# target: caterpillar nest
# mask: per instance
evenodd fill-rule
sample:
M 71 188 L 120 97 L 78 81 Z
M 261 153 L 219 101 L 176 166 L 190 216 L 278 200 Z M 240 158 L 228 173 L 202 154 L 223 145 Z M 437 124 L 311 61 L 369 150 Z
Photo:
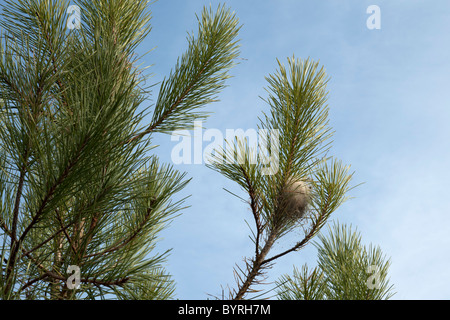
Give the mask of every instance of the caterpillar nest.
M 289 178 L 286 184 L 285 189 L 283 192 L 283 215 L 286 220 L 293 221 L 297 221 L 303 218 L 307 210 L 309 203 L 311 199 L 311 186 L 307 182 L 300 180 Z

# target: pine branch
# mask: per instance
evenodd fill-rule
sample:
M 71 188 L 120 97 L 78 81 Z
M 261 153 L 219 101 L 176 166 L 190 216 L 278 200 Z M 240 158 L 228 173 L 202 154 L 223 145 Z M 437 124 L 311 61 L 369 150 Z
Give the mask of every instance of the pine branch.
M 114 286 L 122 286 L 130 280 L 129 276 L 115 280 L 111 281 L 93 278 L 80 278 L 80 283 L 86 283 L 95 285 L 111 287 Z M 48 271 L 38 277 L 28 281 L 25 285 L 21 287 L 19 291 L 21 291 L 34 284 L 35 283 L 44 279 L 51 278 L 51 279 L 63 281 L 65 283 L 69 279 L 64 277 L 52 271 Z
M 14 239 L 16 238 L 17 226 L 18 219 L 19 213 L 19 208 L 22 195 L 23 188 L 27 165 L 28 157 L 28 148 L 25 149 L 25 154 L 23 158 L 24 163 L 23 164 L 22 168 L 20 170 L 20 175 L 17 189 L 14 207 L 13 212 L 13 219 L 11 233 L 11 238 Z M 14 242 L 12 240 L 11 242 L 11 251 L 13 251 L 12 247 Z
M 245 170 L 242 166 L 239 166 L 241 170 L 243 176 L 247 185 L 247 191 L 250 197 L 250 205 L 255 223 L 256 227 L 255 246 L 255 256 L 257 260 L 260 254 L 259 242 L 263 231 L 260 219 L 260 214 L 258 206 L 257 192 L 254 188 L 250 179 L 250 178 Z
M 52 234 L 45 240 L 41 242 L 35 246 L 31 249 L 24 252 L 22 255 L 27 256 L 42 247 L 49 242 L 54 239 L 61 234 L 61 232 L 65 233 L 66 237 L 67 237 L 70 244 L 71 244 L 72 250 L 73 248 L 76 253 L 76 249 L 66 231 L 66 230 L 77 222 L 77 221 L 76 217 L 73 221 L 66 225 L 65 226 L 61 224 L 61 228 Z
M 18 291 L 21 292 L 23 291 L 34 284 L 35 283 L 48 277 L 48 275 L 44 273 L 38 277 L 31 280 L 30 280 L 21 287 Z
M 297 251 L 306 245 L 318 232 L 328 217 L 329 214 L 328 209 L 328 204 L 331 199 L 329 197 L 326 205 L 322 207 L 322 211 L 318 218 L 313 225 L 311 229 L 308 233 L 304 238 L 304 239 L 299 242 L 295 245 L 289 249 L 263 261 L 262 263 L 265 264 L 265 263 L 269 263 L 285 255 L 294 251 Z
M 68 106 L 68 101 L 66 93 L 66 90 L 61 80 L 58 75 L 60 74 L 56 63 L 57 61 L 57 54 L 54 48 L 53 43 L 48 31 L 45 27 L 45 22 L 40 15 L 38 11 L 35 12 L 37 20 L 40 26 L 40 30 L 42 30 L 44 34 L 44 38 L 46 41 L 46 43 L 50 52 L 49 54 L 51 58 L 50 58 L 53 66 L 53 70 L 54 74 L 56 77 L 56 82 L 59 88 L 60 93 L 63 97 L 61 101 L 63 106 L 67 108 Z
M 239 30 L 237 17 L 223 6 L 218 8 L 215 14 L 210 10 L 204 9 L 199 24 L 198 34 L 195 39 L 192 35 L 188 38 L 189 48 L 181 58 L 168 78 L 163 80 L 155 108 L 152 121 L 149 127 L 129 140 L 133 141 L 141 138 L 147 134 L 156 131 L 166 132 L 188 127 L 192 127 L 192 120 L 206 117 L 206 113 L 199 113 L 194 111 L 211 102 L 216 101 L 215 97 L 224 86 L 225 79 L 229 78 L 228 70 L 234 65 L 233 61 L 238 55 L 238 45 L 235 39 Z
M 165 110 L 159 118 L 155 121 L 145 130 L 126 141 L 126 144 L 133 142 L 133 141 L 142 139 L 146 135 L 151 133 L 157 128 L 163 124 L 165 120 L 175 113 L 176 110 L 190 93 L 195 85 L 199 80 L 207 66 L 210 63 L 211 59 L 205 62 L 205 64 L 199 72 L 194 78 L 191 84 L 185 90 L 176 101 Z
M 57 219 L 61 228 L 54 234 L 48 238 L 48 240 L 43 242 L 39 245 L 29 251 L 29 253 L 30 253 L 37 249 L 49 241 L 56 236 L 61 232 L 63 232 L 66 238 L 73 253 L 76 254 L 76 250 L 77 251 L 73 242 L 72 239 L 67 232 L 67 230 L 75 221 L 74 219 L 72 222 L 65 226 L 64 225 L 62 218 L 58 209 L 56 207 L 55 211 Z
M 329 233 L 327 237 L 323 234 L 318 234 L 319 242 L 314 243 L 318 252 L 317 265 L 309 275 L 307 265 L 302 266 L 301 274 L 294 266 L 294 273 L 292 277 L 285 275 L 281 277 L 282 281 L 278 281 L 278 298 L 284 300 L 376 300 L 389 299 L 392 295 L 392 285 L 390 286 L 386 275 L 390 260 L 386 261 L 379 248 L 374 249 L 371 245 L 367 248 L 362 245 L 360 234 L 338 223 L 334 223 L 329 229 Z M 368 287 L 368 267 L 378 267 L 376 282 L 378 286 L 377 289 Z
M 8 226 L 2 217 L 0 215 L 0 226 L 3 230 L 7 236 L 11 238 L 11 241 L 17 241 L 17 239 L 12 237 L 12 233 Z
M 99 252 L 90 254 L 83 257 L 85 259 L 98 256 L 102 256 L 108 253 L 113 252 L 119 250 L 135 239 L 145 226 L 149 220 L 151 216 L 152 210 L 152 208 L 149 208 L 146 215 L 143 220 L 138 227 L 132 234 L 122 239 L 117 241 L 111 246 Z
M 325 73 L 317 64 L 309 60 L 303 61 L 288 58 L 289 68 L 285 68 L 279 61 L 279 72 L 266 78 L 270 84 L 269 97 L 266 101 L 271 107 L 271 116 L 265 116 L 265 122 L 261 121 L 261 128 L 268 130 L 279 130 L 280 141 L 270 143 L 277 143 L 279 169 L 275 175 L 263 176 L 259 173 L 265 164 L 259 156 L 257 164 L 251 164 L 249 147 L 237 142 L 239 163 L 224 164 L 220 161 L 226 154 L 222 153 L 217 157 L 219 161 L 209 166 L 241 186 L 250 197 L 249 204 L 256 224 L 255 257 L 246 261 L 246 269 L 235 272 L 238 288 L 234 293 L 234 300 L 243 299 L 247 293 L 253 292 L 252 285 L 259 283 L 258 277 L 278 259 L 292 252 L 300 250 L 319 232 L 331 214 L 346 199 L 345 194 L 349 189 L 348 184 L 351 178 L 348 174 L 348 169 L 335 160 L 329 167 L 321 156 L 328 148 L 327 139 L 331 136 L 327 123 L 328 110 L 325 104 L 327 94 Z M 311 225 L 303 239 L 287 250 L 272 256 L 268 256 L 276 240 L 293 231 L 302 221 Z M 296 210 L 297 204 L 287 206 L 286 188 L 293 184 L 292 180 L 296 183 L 308 181 L 312 194 L 305 195 L 301 215 L 289 211 Z M 267 237 L 261 251 L 259 241 L 265 229 Z M 314 216 L 310 217 L 315 212 Z
M 266 241 L 264 246 L 258 255 L 252 260 L 251 269 L 247 274 L 245 279 L 239 287 L 237 292 L 233 300 L 239 300 L 243 299 L 245 294 L 249 291 L 250 286 L 254 284 L 257 278 L 261 273 L 264 266 L 268 264 L 263 260 L 269 252 L 273 245 L 277 236 L 276 232 L 272 232 L 268 237 Z
M 56 189 L 64 180 L 68 175 L 71 169 L 74 167 L 78 160 L 80 155 L 86 144 L 88 140 L 88 137 L 86 137 L 74 158 L 69 163 L 65 169 L 57 180 L 48 191 L 35 215 L 33 216 L 32 220 L 22 233 L 19 239 L 16 241 L 12 237 L 12 242 L 14 244 L 11 249 L 9 260 L 10 261 L 7 276 L 7 284 L 5 288 L 5 292 L 9 292 L 11 288 L 12 283 L 11 282 L 12 272 L 14 268 L 16 262 L 16 258 L 19 248 L 23 242 L 27 235 L 33 227 L 39 220 L 41 216 L 46 205 L 53 195 Z
M 89 136 L 86 136 L 74 156 L 69 162 L 66 167 L 58 178 L 50 188 L 47 192 L 38 209 L 29 225 L 27 226 L 19 239 L 19 242 L 22 242 L 28 233 L 39 220 L 47 204 L 53 196 L 58 186 L 66 179 L 70 172 L 73 168 L 78 162 L 80 158 L 82 152 L 86 145 L 89 140 Z

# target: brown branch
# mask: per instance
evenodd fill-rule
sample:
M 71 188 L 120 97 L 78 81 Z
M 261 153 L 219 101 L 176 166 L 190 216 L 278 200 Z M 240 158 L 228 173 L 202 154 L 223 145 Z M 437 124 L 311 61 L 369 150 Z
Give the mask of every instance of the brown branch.
M 45 240 L 31 249 L 27 251 L 26 250 L 26 254 L 32 253 L 34 251 L 38 249 L 50 241 L 61 232 L 64 232 L 68 241 L 75 253 L 76 249 L 75 246 L 71 240 L 72 240 L 66 231 L 67 229 L 77 222 L 77 218 L 81 215 L 79 214 L 69 223 L 65 226 L 64 227 L 63 222 L 58 210 L 56 209 L 57 214 L 57 218 L 60 224 L 61 228 L 54 233 Z M 103 190 L 103 191 L 107 190 L 107 188 Z
M 66 237 L 67 235 L 68 234 L 64 231 L 67 229 L 76 222 L 75 221 L 75 220 L 66 225 L 66 226 L 61 225 L 61 228 L 50 236 L 45 240 L 40 243 L 31 249 L 22 254 L 25 255 L 26 255 L 31 253 L 40 248 L 47 243 L 53 239 L 57 236 L 62 232 L 66 233 Z
M 14 207 L 13 211 L 12 232 L 12 238 L 16 238 L 18 218 L 20 205 L 23 189 L 24 184 L 25 176 L 27 172 L 28 160 L 29 155 L 30 157 L 30 143 L 28 140 L 24 151 L 23 164 L 20 169 L 20 173 L 18 185 Z M 40 105 L 40 101 L 42 96 L 42 84 L 41 86 L 42 79 L 41 75 L 37 83 L 38 88 L 36 94 L 30 93 L 30 97 L 34 95 L 35 100 L 34 105 L 35 107 Z M 32 119 L 27 119 L 34 122 L 32 124 L 36 124 L 40 115 L 39 110 L 31 110 L 33 114 L 31 115 Z M 11 251 L 12 249 L 13 241 L 11 244 Z M 27 134 L 33 134 L 32 132 Z M 29 103 L 32 105 L 34 103 Z
M 267 240 L 263 248 L 258 256 L 257 255 L 253 261 L 252 259 L 252 266 L 247 275 L 246 279 L 240 286 L 238 291 L 233 299 L 234 300 L 242 300 L 244 296 L 247 292 L 252 284 L 254 283 L 256 278 L 261 272 L 262 267 L 267 263 L 263 261 L 265 257 L 268 253 L 272 247 L 275 241 L 277 234 L 272 231 Z
M 120 286 L 124 284 L 130 280 L 130 277 L 125 277 L 120 279 L 112 281 L 103 280 L 94 278 L 95 279 L 84 278 L 80 278 L 80 282 L 83 283 L 89 283 L 93 284 L 97 286 L 109 286 L 107 287 L 116 286 Z M 23 286 L 20 288 L 20 292 L 21 291 L 39 281 L 50 277 L 54 279 L 54 280 L 58 280 L 66 282 L 68 278 L 63 277 L 56 273 L 51 271 L 46 271 L 45 273 L 36 278 L 29 281 Z
M 97 213 L 93 215 L 89 228 L 89 229 L 86 234 L 86 239 L 83 244 L 83 250 L 81 254 L 80 253 L 80 258 L 83 259 L 86 252 L 89 244 L 92 240 L 94 236 L 94 231 L 98 225 L 98 223 L 102 216 L 102 212 L 97 212 Z M 107 175 L 109 164 L 109 162 L 107 162 L 103 169 L 102 176 L 102 183 L 106 182 L 105 181 L 105 178 Z M 102 189 L 102 193 L 99 195 L 103 195 L 109 189 L 108 187 Z M 98 195 L 97 198 L 99 198 Z
M 20 172 L 18 185 L 16 194 L 14 207 L 13 212 L 13 218 L 11 232 L 11 236 L 14 240 L 16 237 L 18 220 L 20 203 L 22 195 L 24 182 L 27 166 L 29 154 L 29 143 L 26 144 L 23 160 L 24 161 L 22 167 L 20 168 Z M 6 82 L 8 86 L 12 87 L 20 96 L 23 93 L 13 85 L 12 82 L 8 81 L 6 78 L 2 77 L 4 82 Z M 14 243 L 12 240 L 11 245 L 11 250 Z
M 18 241 L 22 242 L 28 233 L 32 228 L 39 220 L 47 204 L 55 193 L 56 189 L 64 180 L 69 174 L 72 168 L 76 165 L 79 160 L 82 151 L 86 145 L 87 141 L 88 141 L 88 137 L 86 137 L 79 149 L 75 157 L 69 163 L 56 182 L 52 186 L 42 201 L 40 206 L 29 225 L 27 227 Z
M 255 256 L 258 257 L 259 255 L 259 241 L 261 236 L 262 230 L 260 219 L 258 205 L 256 189 L 255 191 L 247 173 L 241 165 L 240 168 L 245 179 L 247 185 L 248 191 L 250 198 L 250 205 L 255 222 L 256 228 L 256 233 L 257 231 L 255 242 Z
M 56 280 L 67 281 L 66 278 L 52 271 L 47 270 L 44 266 L 37 261 L 31 254 L 27 253 L 23 247 L 22 249 L 24 255 L 34 262 L 38 268 L 42 270 L 43 274 L 36 278 L 32 280 L 28 281 L 29 282 L 20 289 L 22 290 L 40 280 L 50 277 Z M 120 279 L 112 281 L 101 280 L 97 279 L 81 278 L 79 282 L 85 283 L 89 283 L 93 284 L 97 286 L 101 286 L 101 285 L 110 287 L 116 285 L 120 286 L 124 284 L 130 280 L 129 276 Z
M 76 254 L 76 250 L 71 238 L 67 232 L 66 229 L 72 225 L 75 221 L 76 220 L 74 220 L 66 226 L 63 225 L 63 222 L 58 209 L 55 209 L 56 215 L 59 223 L 61 227 L 62 228 L 53 235 L 50 237 L 52 238 L 62 231 L 64 234 L 74 254 Z M 30 252 L 34 251 L 36 249 L 32 249 Z
M 7 235 L 11 237 L 11 232 L 5 222 L 2 218 L 1 216 L 0 219 L 0 227 L 5 231 Z
M 291 248 L 285 251 L 270 258 L 266 259 L 265 258 L 273 245 L 278 234 L 278 228 L 274 227 L 271 232 L 264 246 L 259 255 L 257 254 L 252 262 L 251 269 L 247 267 L 248 273 L 246 279 L 240 286 L 239 289 L 234 298 L 234 300 L 241 300 L 255 281 L 256 277 L 261 274 L 261 269 L 271 263 L 275 260 L 289 253 L 297 250 L 301 248 L 308 243 L 311 239 L 320 229 L 322 224 L 326 219 L 328 217 L 327 213 L 329 206 L 330 199 L 329 195 L 326 201 L 326 205 L 321 210 L 319 217 L 315 222 L 309 233 L 305 237 L 304 239 Z
M 25 150 L 25 154 L 23 158 L 24 162 L 20 170 L 20 174 L 19 181 L 16 194 L 15 203 L 13 211 L 13 215 L 12 228 L 10 231 L 11 242 L 10 245 L 10 252 L 13 253 L 13 259 L 9 259 L 6 275 L 6 281 L 5 292 L 11 291 L 12 281 L 12 277 L 13 271 L 15 267 L 15 254 L 19 245 L 18 241 L 16 240 L 17 226 L 19 214 L 20 203 L 21 201 L 25 177 L 27 168 L 29 147 L 27 143 Z
M 295 251 L 299 249 L 305 245 L 312 237 L 314 233 L 311 231 L 303 240 L 299 242 L 293 247 L 283 252 L 265 260 L 261 263 L 264 264 L 269 263 L 293 251 Z
M 20 292 L 24 290 L 35 283 L 48 277 L 47 273 L 42 275 L 34 279 L 30 280 L 19 289 L 19 293 Z
M 320 228 L 319 226 L 321 225 L 323 221 L 325 221 L 327 216 L 326 213 L 328 209 L 328 204 L 330 200 L 330 197 L 328 197 L 326 202 L 327 204 L 321 211 L 319 218 L 314 224 L 310 231 L 305 237 L 304 239 L 291 248 L 283 252 L 263 261 L 263 264 L 272 262 L 272 261 L 281 257 L 291 252 L 296 251 L 305 246 L 318 231 Z
M 85 240 L 83 242 L 83 247 L 81 252 L 79 253 L 77 250 L 77 256 L 81 259 L 85 258 L 84 254 L 86 253 L 88 245 L 92 240 L 94 235 L 94 231 L 98 224 L 101 214 L 101 212 L 98 212 L 92 217 L 91 222 L 88 231 L 87 231 Z
M 9 279 L 12 273 L 12 269 L 14 265 L 19 248 L 23 242 L 25 238 L 29 232 L 39 220 L 44 210 L 46 205 L 53 195 L 56 189 L 64 180 L 68 175 L 70 171 L 75 165 L 78 161 L 81 153 L 87 142 L 88 138 L 87 136 L 79 149 L 77 154 L 73 160 L 71 161 L 58 179 L 53 185 L 47 193 L 42 202 L 37 212 L 30 223 L 17 241 L 14 236 L 11 241 L 15 243 L 11 251 L 9 258 L 10 263 L 10 267 L 8 271 L 7 279 Z M 9 280 L 7 280 L 7 284 L 5 287 L 5 293 L 11 289 Z
M 143 228 L 148 221 L 150 217 L 152 211 L 152 207 L 147 209 L 147 213 L 144 218 L 144 219 L 140 224 L 136 231 L 128 237 L 115 242 L 111 247 L 103 250 L 99 252 L 84 256 L 83 258 L 88 258 L 106 254 L 107 253 L 111 252 L 116 251 L 122 248 L 132 241 L 139 233 Z M 150 205 L 152 206 L 152 205 L 154 201 L 151 201 Z
M 46 274 L 48 272 L 46 268 L 41 264 L 30 254 L 22 247 L 21 249 L 24 255 L 28 257 L 34 264 Z M 5 232 L 11 234 L 6 225 L 6 224 L 1 227 L 4 227 Z M 16 245 L 19 246 L 18 241 L 17 239 L 12 238 L 12 241 L 14 241 L 18 244 Z M 11 261 L 11 255 L 8 260 L 10 260 L 5 262 L 8 263 Z M 7 288 L 7 291 L 11 290 L 9 289 L 11 288 Z M 37 281 L 39 281 L 37 280 L 35 281 L 33 281 L 33 283 Z M 30 286 L 32 284 L 31 282 Z M 14 260 L 13 261 L 14 263 Z

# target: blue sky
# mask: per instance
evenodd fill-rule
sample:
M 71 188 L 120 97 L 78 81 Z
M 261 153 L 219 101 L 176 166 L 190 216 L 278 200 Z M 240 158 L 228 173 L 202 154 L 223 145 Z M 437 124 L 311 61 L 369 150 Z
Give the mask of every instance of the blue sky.
M 396 290 L 395 299 L 444 299 L 450 296 L 449 254 L 450 238 L 450 207 L 448 199 L 450 152 L 449 143 L 450 99 L 448 93 L 450 66 L 448 59 L 450 44 L 450 3 L 446 1 L 367 1 L 355 0 L 287 1 L 241 1 L 224 2 L 235 11 L 243 26 L 240 34 L 242 62 L 232 70 L 233 77 L 220 96 L 221 101 L 206 108 L 214 113 L 204 125 L 218 130 L 256 128 L 257 118 L 268 107 L 258 96 L 265 97 L 265 76 L 275 71 L 277 58 L 283 61 L 294 54 L 300 58 L 310 57 L 324 65 L 331 79 L 328 86 L 329 91 L 330 123 L 335 131 L 332 154 L 351 166 L 355 173 L 353 184 L 365 183 L 350 192 L 353 198 L 333 213 L 333 219 L 353 225 L 361 232 L 364 242 L 379 245 L 392 262 L 390 276 Z M 188 202 L 191 206 L 162 233 L 159 249 L 174 248 L 166 264 L 177 283 L 177 297 L 183 299 L 205 299 L 210 294 L 219 295 L 223 286 L 234 286 L 232 267 L 253 251 L 244 219 L 252 220 L 249 208 L 221 188 L 239 192 L 235 185 L 203 165 L 176 165 L 193 179 L 182 195 L 192 195 Z M 218 1 L 189 0 L 160 0 L 151 6 L 153 13 L 153 30 L 144 44 L 143 49 L 155 48 L 145 59 L 146 64 L 154 64 L 152 81 L 157 82 L 167 75 L 178 57 L 186 48 L 186 32 L 196 29 L 195 13 L 199 13 L 204 5 L 218 6 Z M 301 251 L 281 258 L 270 272 L 268 281 L 276 280 L 280 274 L 291 273 L 294 265 L 315 264 L 316 250 L 310 246 Z M 381 30 L 369 30 L 366 25 L 368 5 L 378 5 L 381 10 Z M 168 136 L 156 136 L 155 143 L 162 145 L 156 151 L 163 161 L 171 162 L 170 153 L 175 144 Z M 293 236 L 274 247 L 275 251 L 288 248 L 297 239 Z
M 264 77 L 277 70 L 277 58 L 285 63 L 287 57 L 310 58 L 321 62 L 330 77 L 329 89 L 330 124 L 335 131 L 331 153 L 355 170 L 353 184 L 365 183 L 351 191 L 352 198 L 332 215 L 332 219 L 355 226 L 361 232 L 364 243 L 379 245 L 384 253 L 391 258 L 390 279 L 396 290 L 395 299 L 448 299 L 450 295 L 450 205 L 448 200 L 450 176 L 450 99 L 449 94 L 450 2 L 446 0 L 421 1 L 415 0 L 267 0 L 253 1 L 159 0 L 151 5 L 153 30 L 138 51 L 144 52 L 154 48 L 142 61 L 153 75 L 150 83 L 158 83 L 168 74 L 186 48 L 186 32 L 197 29 L 195 13 L 200 13 L 204 5 L 224 3 L 235 11 L 243 26 L 240 33 L 242 61 L 231 72 L 233 77 L 220 95 L 220 102 L 209 105 L 205 110 L 213 113 L 203 126 L 220 130 L 257 128 L 258 118 L 268 107 L 258 96 L 266 97 Z M 163 231 L 157 247 L 160 251 L 173 248 L 166 265 L 177 284 L 176 297 L 182 299 L 206 299 L 208 294 L 220 295 L 222 286 L 234 287 L 233 268 L 236 263 L 242 266 L 243 257 L 252 255 L 253 249 L 245 219 L 252 221 L 249 207 L 222 189 L 227 189 L 244 196 L 237 186 L 204 165 L 175 165 L 178 170 L 187 172 L 192 181 L 177 197 L 192 195 L 186 202 L 190 206 Z M 303 250 L 281 258 L 269 272 L 269 281 L 275 281 L 281 274 L 292 273 L 293 266 L 315 265 L 316 251 L 310 244 Z M 156 135 L 153 143 L 161 145 L 155 151 L 162 161 L 171 163 L 171 152 L 176 143 L 167 135 Z M 381 10 L 381 30 L 368 30 L 366 8 L 377 4 Z M 299 238 L 300 232 L 275 245 L 274 252 L 289 248 Z M 156 86 L 151 99 L 158 94 Z

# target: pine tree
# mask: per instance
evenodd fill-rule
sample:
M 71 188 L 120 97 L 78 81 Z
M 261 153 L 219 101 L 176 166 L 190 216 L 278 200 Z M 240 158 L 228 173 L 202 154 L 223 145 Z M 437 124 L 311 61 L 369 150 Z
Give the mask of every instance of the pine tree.
M 349 172 L 349 165 L 343 165 L 341 161 L 328 156 L 332 134 L 328 118 L 327 91 L 326 87 L 328 79 L 323 67 L 309 59 L 305 60 L 288 57 L 287 67 L 278 61 L 279 69 L 267 78 L 268 86 L 268 97 L 265 101 L 270 107 L 270 114 L 264 114 L 258 127 L 262 132 L 262 147 L 257 150 L 245 139 L 238 137 L 233 141 L 227 141 L 228 146 L 219 150 L 211 160 L 210 168 L 219 172 L 239 185 L 248 198 L 239 197 L 249 204 L 252 214 L 253 223 L 250 236 L 254 246 L 254 257 L 244 258 L 244 267 L 237 265 L 235 269 L 236 288 L 229 290 L 229 297 L 238 300 L 244 299 L 259 291 L 255 286 L 265 280 L 266 272 L 279 258 L 303 248 L 317 235 L 332 213 L 348 198 L 347 193 L 351 188 L 350 183 L 353 173 Z M 276 243 L 291 233 L 302 234 L 301 238 L 287 250 L 272 253 L 276 248 Z
M 350 227 L 335 222 L 330 228 L 327 236 L 319 234 L 319 241 L 314 243 L 318 250 L 318 260 L 317 265 L 311 272 L 306 264 L 299 270 L 294 266 L 293 275 L 284 275 L 278 280 L 277 291 L 278 298 L 282 300 L 378 300 L 390 299 L 394 295 L 393 286 L 389 284 L 388 271 L 390 261 L 382 252 L 380 248 L 370 244 L 367 248 L 361 242 L 361 234 Z
M 0 44 L 0 229 L 0 299 L 92 299 L 112 297 L 119 299 L 163 299 L 172 297 L 174 284 L 162 263 L 169 252 L 157 253 L 154 248 L 158 233 L 184 207 L 184 199 L 175 202 L 172 197 L 186 185 L 185 175 L 160 162 L 151 152 L 151 134 L 192 127 L 193 120 L 207 117 L 201 108 L 216 100 L 238 55 L 238 20 L 230 10 L 221 5 L 215 10 L 205 8 L 198 20 L 198 32 L 188 36 L 188 49 L 178 60 L 171 72 L 162 82 L 154 105 L 140 109 L 149 93 L 143 68 L 138 67 L 135 50 L 150 31 L 151 15 L 146 0 L 79 0 L 75 2 L 82 12 L 81 29 L 68 30 L 67 24 L 69 3 L 65 0 L 5 0 L 0 25 L 2 29 Z M 73 265 L 79 268 L 79 284 L 69 271 Z M 145 123 L 147 113 L 151 118 L 150 123 Z

